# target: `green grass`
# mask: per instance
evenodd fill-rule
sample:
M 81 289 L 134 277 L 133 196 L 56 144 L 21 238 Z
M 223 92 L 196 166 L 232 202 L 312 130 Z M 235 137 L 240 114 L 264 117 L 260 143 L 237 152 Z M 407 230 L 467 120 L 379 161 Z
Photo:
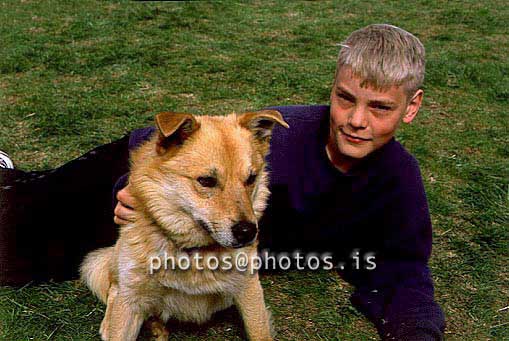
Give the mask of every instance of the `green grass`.
M 398 137 L 419 160 L 429 200 L 434 228 L 434 251 L 431 264 L 436 286 L 436 297 L 447 317 L 447 338 L 454 340 L 509 340 L 509 310 L 498 311 L 509 305 L 509 98 L 508 28 L 509 14 L 505 1 L 480 3 L 472 1 L 367 2 L 351 1 L 329 2 L 254 2 L 233 4 L 226 2 L 167 3 L 38 1 L 1 1 L 0 13 L 0 149 L 8 151 L 23 170 L 56 167 L 98 145 L 117 139 L 133 129 L 151 124 L 155 112 L 169 110 L 217 114 L 261 108 L 272 105 L 327 103 L 339 43 L 353 30 L 371 23 L 389 22 L 415 33 L 427 47 L 427 68 L 424 105 L 415 123 L 400 130 Z M 331 273 L 291 273 L 262 277 L 267 301 L 273 312 L 279 340 L 352 340 L 377 338 L 373 327 L 348 304 L 351 287 Z M 73 282 L 0 289 L 0 338 L 8 340 L 95 339 L 105 309 L 81 284 Z M 236 310 L 224 312 L 204 328 L 179 324 L 172 327 L 176 339 L 241 339 L 242 327 Z

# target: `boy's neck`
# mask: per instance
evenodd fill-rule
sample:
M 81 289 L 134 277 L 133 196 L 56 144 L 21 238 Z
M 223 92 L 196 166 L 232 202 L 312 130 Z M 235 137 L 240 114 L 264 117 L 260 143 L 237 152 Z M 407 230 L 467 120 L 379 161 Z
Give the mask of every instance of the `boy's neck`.
M 346 173 L 355 165 L 362 160 L 360 159 L 356 159 L 352 158 L 340 153 L 335 143 L 329 139 L 325 147 L 327 156 L 329 160 L 336 169 L 343 173 Z

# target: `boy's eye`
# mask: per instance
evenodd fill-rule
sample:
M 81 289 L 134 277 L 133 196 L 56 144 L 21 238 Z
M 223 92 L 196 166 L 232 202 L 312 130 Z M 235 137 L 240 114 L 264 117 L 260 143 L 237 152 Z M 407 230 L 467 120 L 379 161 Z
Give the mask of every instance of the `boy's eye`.
M 349 96 L 346 95 L 342 93 L 337 93 L 337 96 L 342 99 L 349 102 L 353 102 L 353 99 Z
M 255 180 L 256 180 L 257 174 L 253 173 L 251 173 L 245 183 L 246 183 L 247 186 L 249 186 L 253 184 L 254 184 Z
M 377 101 L 377 102 L 370 103 L 370 107 L 374 109 L 382 111 L 386 111 L 393 110 L 393 106 L 380 102 Z
M 392 108 L 390 106 L 386 105 L 380 105 L 379 104 L 378 109 L 385 110 L 391 110 Z
M 217 184 L 217 179 L 214 177 L 209 176 L 205 176 L 203 177 L 198 177 L 197 180 L 200 184 L 201 186 L 206 187 L 215 187 Z

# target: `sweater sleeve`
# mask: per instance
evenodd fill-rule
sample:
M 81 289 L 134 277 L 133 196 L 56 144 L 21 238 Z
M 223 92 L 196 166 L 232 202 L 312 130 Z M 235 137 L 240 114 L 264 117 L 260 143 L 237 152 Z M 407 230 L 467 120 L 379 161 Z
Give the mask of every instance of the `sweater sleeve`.
M 386 261 L 382 264 L 377 263 L 377 269 L 364 279 L 358 279 L 356 283 L 352 281 L 356 288 L 351 298 L 352 304 L 369 319 L 373 322 L 383 340 L 442 340 L 445 325 L 443 312 L 439 306 L 434 300 L 433 286 L 427 266 L 423 263 L 392 260 L 394 261 Z M 380 279 L 393 278 L 387 282 Z
M 351 299 L 354 306 L 373 322 L 383 340 L 442 340 L 445 326 L 444 314 L 434 299 L 434 290 L 428 263 L 431 252 L 432 230 L 427 201 L 418 166 L 414 160 L 388 188 L 392 188 L 384 194 L 388 199 L 378 215 L 378 225 L 383 231 L 383 239 L 382 246 L 376 256 L 376 266 L 374 270 L 354 271 L 345 273 L 345 279 L 349 280 L 356 287 Z

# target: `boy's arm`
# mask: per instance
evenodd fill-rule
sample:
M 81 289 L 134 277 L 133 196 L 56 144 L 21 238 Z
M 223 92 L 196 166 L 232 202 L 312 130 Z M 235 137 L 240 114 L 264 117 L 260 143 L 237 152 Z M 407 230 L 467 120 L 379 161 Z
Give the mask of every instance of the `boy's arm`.
M 129 142 L 128 147 L 130 151 L 141 145 L 141 144 L 149 139 L 155 131 L 155 127 L 147 127 L 132 131 L 129 138 Z M 114 210 L 118 203 L 117 193 L 126 186 L 128 181 L 129 173 L 126 173 L 117 180 L 112 190 L 112 205 Z
M 443 312 L 439 306 L 434 300 L 433 286 L 427 266 L 423 263 L 388 261 L 383 264 L 377 264 L 377 269 L 371 274 L 363 279 L 351 280 L 357 288 L 351 297 L 352 304 L 369 319 L 373 322 L 383 340 L 442 340 L 445 324 Z M 387 279 L 392 277 L 393 281 L 387 281 Z
M 383 229 L 383 238 L 379 252 L 376 256 L 376 269 L 360 271 L 351 270 L 344 273 L 345 279 L 351 282 L 356 288 L 351 300 L 355 307 L 374 323 L 382 339 L 405 340 L 442 340 L 445 324 L 443 312 L 434 299 L 434 290 L 428 263 L 431 252 L 432 238 L 432 229 L 426 197 L 418 165 L 412 163 L 395 182 L 392 190 L 385 194 L 390 197 L 377 219 L 379 228 Z

